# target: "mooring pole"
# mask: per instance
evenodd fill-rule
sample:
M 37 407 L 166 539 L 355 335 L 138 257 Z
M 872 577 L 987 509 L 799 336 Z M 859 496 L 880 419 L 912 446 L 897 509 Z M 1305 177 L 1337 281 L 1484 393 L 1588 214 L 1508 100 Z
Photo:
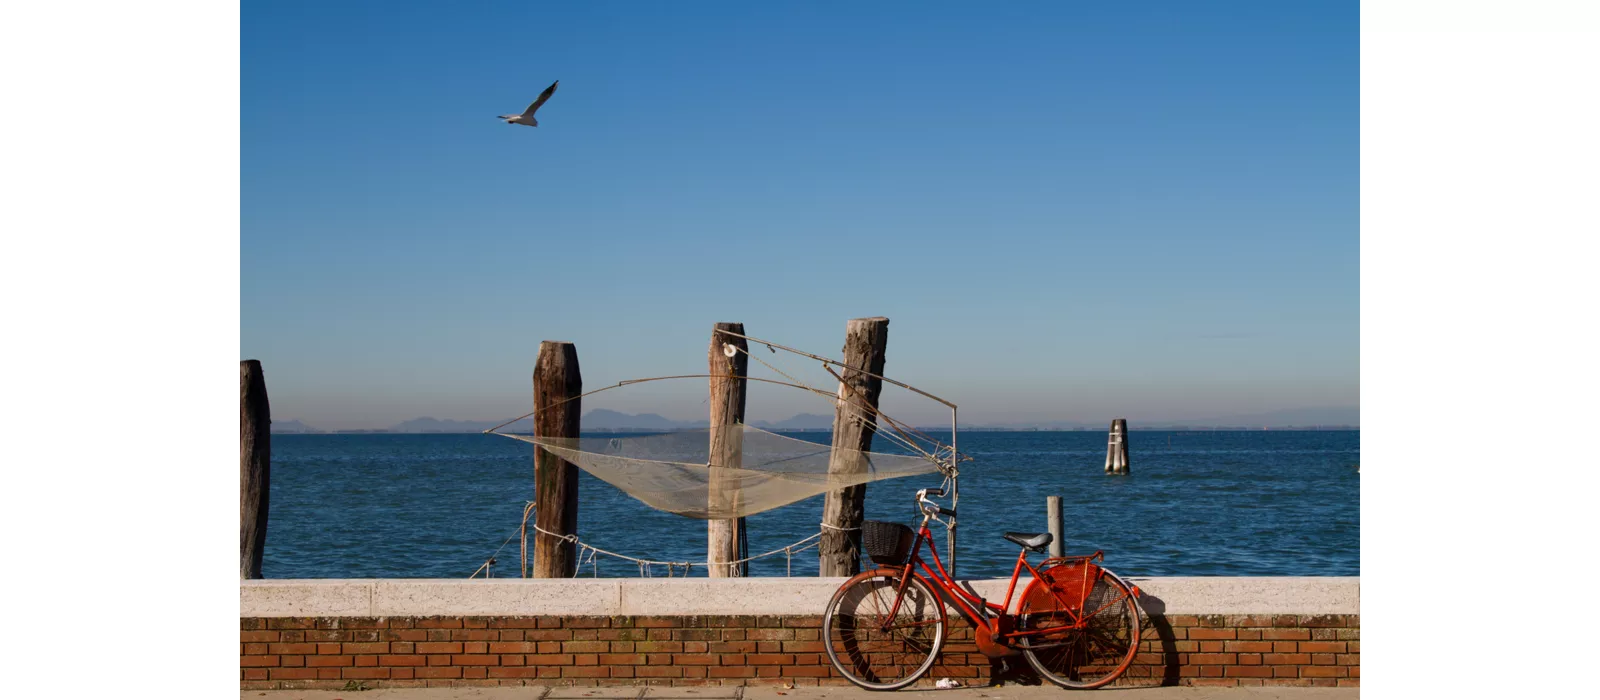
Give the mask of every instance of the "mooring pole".
M 865 471 L 866 465 L 861 453 L 870 451 L 877 424 L 877 410 L 883 381 L 873 375 L 882 375 L 884 368 L 889 319 L 882 317 L 849 319 L 843 353 L 843 368 L 833 424 L 832 446 L 834 450 L 829 467 L 830 474 L 847 474 Z M 830 491 L 826 494 L 819 547 L 819 575 L 825 577 L 853 576 L 860 571 L 861 524 L 864 518 L 865 484 Z
M 1119 418 L 1113 420 L 1108 440 L 1108 448 L 1105 466 L 1105 472 L 1109 474 L 1130 474 L 1130 468 L 1126 419 Z
M 241 414 L 240 433 L 241 481 L 241 526 L 240 579 L 262 579 L 262 561 L 268 523 L 271 450 L 270 445 L 270 407 L 261 364 L 256 360 L 245 360 L 240 363 Z
M 716 323 L 708 351 L 708 364 L 710 377 L 710 423 L 709 506 L 713 512 L 737 509 L 740 481 L 718 472 L 725 468 L 742 469 L 742 441 L 745 416 L 748 361 L 747 342 L 744 338 L 725 334 L 721 331 L 745 335 L 743 323 Z M 708 573 L 709 577 L 742 577 L 748 575 L 748 563 L 727 564 L 745 558 L 748 550 L 745 518 L 707 520 Z
M 1048 532 L 1052 535 L 1052 540 L 1049 546 L 1049 556 L 1054 557 L 1064 557 L 1064 544 L 1062 498 L 1058 496 L 1047 496 L 1047 514 Z
M 577 467 L 538 446 L 534 446 L 536 527 L 556 535 L 535 531 L 533 576 L 540 578 L 571 578 L 576 572 L 577 553 L 575 544 L 561 537 L 576 534 L 578 509 L 578 476 Z M 535 413 L 534 434 L 541 437 L 576 438 L 580 435 L 581 404 L 582 382 L 577 350 L 571 342 L 543 341 L 540 346 L 533 375 Z

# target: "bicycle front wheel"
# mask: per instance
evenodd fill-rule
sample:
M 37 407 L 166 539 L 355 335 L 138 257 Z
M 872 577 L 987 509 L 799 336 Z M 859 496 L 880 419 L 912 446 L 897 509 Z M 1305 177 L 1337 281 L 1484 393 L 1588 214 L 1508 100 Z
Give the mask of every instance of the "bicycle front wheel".
M 1138 650 L 1141 632 L 1139 614 L 1132 592 L 1116 579 L 1101 571 L 1078 610 L 1063 610 L 1058 599 L 1049 595 L 1026 595 L 1019 611 L 1018 630 L 1037 632 L 1021 638 L 1019 644 L 1031 666 L 1044 678 L 1062 687 L 1077 689 L 1099 688 L 1114 681 L 1126 671 Z
M 900 572 L 885 569 L 857 575 L 843 584 L 830 601 L 824 615 L 822 633 L 827 655 L 834 668 L 849 681 L 867 690 L 895 690 L 913 683 L 931 668 L 943 644 L 946 619 L 943 604 L 921 579 L 912 575 L 904 590 L 900 592 Z

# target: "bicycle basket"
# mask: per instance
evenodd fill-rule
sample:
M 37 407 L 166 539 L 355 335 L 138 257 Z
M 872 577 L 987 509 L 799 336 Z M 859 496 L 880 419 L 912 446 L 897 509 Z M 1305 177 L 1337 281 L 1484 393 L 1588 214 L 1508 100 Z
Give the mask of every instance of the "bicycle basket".
M 863 546 L 870 559 L 876 563 L 886 565 L 903 565 L 910 556 L 917 534 L 906 525 L 867 520 L 862 523 L 862 534 Z

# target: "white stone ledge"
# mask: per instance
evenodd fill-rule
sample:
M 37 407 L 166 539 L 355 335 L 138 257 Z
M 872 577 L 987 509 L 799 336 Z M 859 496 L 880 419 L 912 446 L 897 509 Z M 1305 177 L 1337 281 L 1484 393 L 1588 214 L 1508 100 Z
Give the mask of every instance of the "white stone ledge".
M 794 578 L 706 579 L 417 579 L 253 580 L 240 582 L 240 617 L 375 617 L 573 615 L 819 615 L 843 578 L 798 577 Z M 1154 614 L 1360 614 L 1360 577 L 1161 577 L 1128 579 L 1141 589 L 1144 609 Z M 990 601 L 1003 600 L 1008 579 L 970 581 L 972 588 Z M 1013 608 L 1030 578 L 1018 581 Z

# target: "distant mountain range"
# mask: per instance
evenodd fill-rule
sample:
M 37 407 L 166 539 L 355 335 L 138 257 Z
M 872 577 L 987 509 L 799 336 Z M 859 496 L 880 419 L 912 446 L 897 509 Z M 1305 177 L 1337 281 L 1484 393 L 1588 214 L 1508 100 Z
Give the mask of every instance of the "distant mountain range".
M 1359 408 L 1290 409 L 1263 413 L 1227 416 L 1194 420 L 1151 421 L 1129 418 L 1130 428 L 1136 430 L 1169 429 L 1229 429 L 1298 428 L 1351 429 L 1359 427 Z M 583 415 L 581 421 L 585 432 L 654 432 L 707 428 L 708 420 L 678 421 L 653 413 L 628 414 L 606 409 L 595 409 Z M 478 433 L 499 425 L 500 421 L 468 421 L 422 417 L 403 422 L 386 429 L 337 431 L 320 431 L 298 420 L 273 421 L 271 428 L 273 433 L 310 433 L 333 432 L 358 433 Z M 967 430 L 1024 431 L 1065 431 L 1108 430 L 1111 419 L 1096 423 L 1061 421 L 1019 422 L 1001 424 L 961 426 Z M 751 425 L 762 429 L 784 431 L 831 431 L 833 415 L 802 413 L 780 421 L 751 421 Z M 531 419 L 524 419 L 502 428 L 509 432 L 532 432 Z

